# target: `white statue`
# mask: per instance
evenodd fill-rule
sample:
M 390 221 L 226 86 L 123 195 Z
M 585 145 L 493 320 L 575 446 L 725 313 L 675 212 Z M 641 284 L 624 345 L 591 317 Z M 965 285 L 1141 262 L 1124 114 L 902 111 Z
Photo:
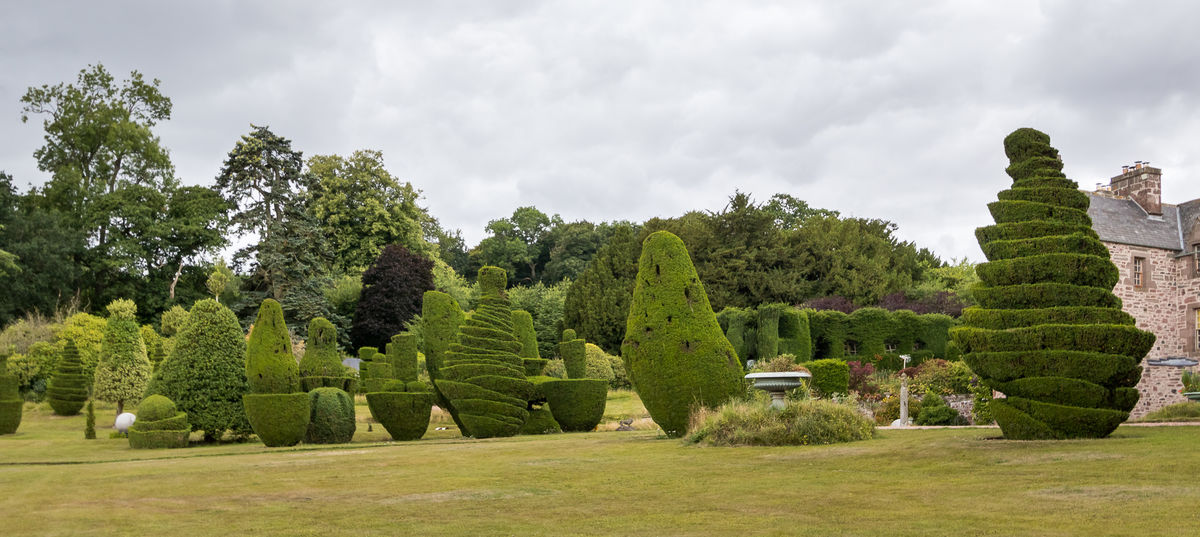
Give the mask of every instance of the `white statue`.
M 118 431 L 124 434 L 127 433 L 131 425 L 135 422 L 136 418 L 134 414 L 126 412 L 117 416 L 113 427 Z

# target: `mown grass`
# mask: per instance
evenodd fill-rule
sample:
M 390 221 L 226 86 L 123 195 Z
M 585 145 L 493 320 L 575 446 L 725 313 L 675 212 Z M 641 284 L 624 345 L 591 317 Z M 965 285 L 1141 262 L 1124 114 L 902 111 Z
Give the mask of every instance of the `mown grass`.
M 375 442 L 373 436 L 356 436 L 354 444 L 307 450 L 273 450 L 251 443 L 144 452 L 121 449 L 121 440 L 82 441 L 81 431 L 35 411 L 15 436 L 0 437 L 2 535 L 446 535 L 1186 535 L 1200 527 L 1200 487 L 1192 477 L 1200 474 L 1198 427 L 1122 427 L 1109 439 L 1053 442 L 1020 442 L 997 439 L 997 430 L 883 430 L 873 440 L 830 446 L 729 448 L 689 447 L 651 431 L 581 433 L 483 440 L 444 437 L 404 443 Z M 83 464 L 27 464 L 32 461 L 77 461 Z

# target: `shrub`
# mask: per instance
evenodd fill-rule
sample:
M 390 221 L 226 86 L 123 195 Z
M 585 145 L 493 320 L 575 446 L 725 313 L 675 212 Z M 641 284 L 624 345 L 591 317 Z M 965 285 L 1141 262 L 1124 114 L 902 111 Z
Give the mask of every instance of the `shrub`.
M 117 415 L 124 411 L 125 401 L 135 402 L 141 399 L 153 370 L 135 317 L 136 306 L 131 300 L 115 300 L 107 306 L 110 313 L 105 330 L 101 357 L 96 369 L 93 390 L 94 397 L 98 400 L 117 403 Z
M 555 419 L 550 409 L 544 406 L 539 408 L 532 408 L 528 410 L 529 416 L 522 428 L 519 434 L 526 435 L 549 434 L 562 432 L 561 427 Z
M 1185 401 L 1180 403 L 1166 406 L 1146 415 L 1137 421 L 1144 422 L 1185 422 L 1200 421 L 1200 402 Z
M 849 361 L 847 364 L 849 374 L 848 381 L 848 387 L 849 391 L 855 392 L 861 397 L 869 397 L 876 396 L 879 392 L 879 387 L 874 381 L 875 368 L 872 364 L 856 361 Z
M 881 400 L 879 405 L 875 412 L 875 420 L 877 424 L 884 425 L 889 425 L 900 418 L 900 405 L 901 399 L 898 394 L 893 393 L 886 396 Z M 921 400 L 917 399 L 910 391 L 908 402 L 910 421 L 914 419 L 914 414 L 919 413 L 921 406 Z
M 393 378 L 407 382 L 416 381 L 419 375 L 417 342 L 413 335 L 406 333 L 392 335 L 391 342 L 386 345 L 386 358 L 391 367 Z
M 428 429 L 433 401 L 432 393 L 409 393 L 377 392 L 367 394 L 366 398 L 371 415 L 384 426 L 393 440 L 403 441 L 420 439 Z
M 189 316 L 188 310 L 179 305 L 175 305 L 162 313 L 160 324 L 160 330 L 163 336 L 172 337 L 181 332 Z
M 850 314 L 847 319 L 848 327 L 848 337 L 857 343 L 857 353 L 867 356 L 879 355 L 887 352 L 885 346 L 887 341 L 895 336 L 897 329 L 897 324 L 893 314 L 881 308 L 870 307 L 859 309 Z
M 594 430 L 603 417 L 607 399 L 608 385 L 606 381 L 599 379 L 556 379 L 543 382 L 539 385 L 539 392 L 545 396 L 546 402 L 554 418 L 564 432 L 584 432 Z
M 479 438 L 516 435 L 527 418 L 527 403 L 534 389 L 526 379 L 523 361 L 516 353 L 523 347 L 513 334 L 512 316 L 508 301 L 503 292 L 506 286 L 506 272 L 496 267 L 482 267 L 478 275 L 481 295 L 474 313 L 458 330 L 458 342 L 451 344 L 435 385 L 446 396 L 462 427 L 464 435 Z
M 617 225 L 606 244 L 593 256 L 587 267 L 569 287 L 565 294 L 563 309 L 563 323 L 576 329 L 579 336 L 598 345 L 607 352 L 618 353 L 624 334 L 623 330 L 628 314 L 637 269 L 638 247 L 633 228 L 628 225 Z
M 548 361 L 540 357 L 537 339 L 532 317 L 528 312 L 521 310 L 512 310 L 512 320 L 514 328 L 514 336 L 521 342 L 522 347 L 519 353 L 523 360 L 527 376 L 537 376 L 541 374 L 542 369 Z
M 874 424 L 848 405 L 821 400 L 788 401 L 783 409 L 776 410 L 766 405 L 742 401 L 730 402 L 714 410 L 700 409 L 692 417 L 691 432 L 685 442 L 721 446 L 737 446 L 742 445 L 761 446 L 829 444 L 869 439 L 874 435 Z
M 219 440 L 227 430 L 237 434 L 246 434 L 252 431 L 243 408 L 242 398 L 249 389 L 246 373 L 246 341 L 235 314 L 224 306 L 211 299 L 203 299 L 194 305 L 182 330 L 178 335 L 172 352 L 155 373 L 146 394 L 162 394 L 176 403 L 179 410 L 187 414 L 193 430 L 203 431 L 207 440 Z
M 850 371 L 849 366 L 842 360 L 824 359 L 809 362 L 805 365 L 812 375 L 812 387 L 820 394 L 827 397 L 837 394 L 849 394 Z
M 437 382 L 441 377 L 441 369 L 444 364 L 445 356 L 451 344 L 455 342 L 459 328 L 464 321 L 465 317 L 457 302 L 448 294 L 437 291 L 429 291 L 424 294 L 421 317 L 427 371 L 434 387 L 435 404 L 450 413 L 452 418 L 462 431 L 463 427 Z
M 961 362 L 949 362 L 945 360 L 936 359 L 921 363 L 916 369 L 912 377 L 916 383 L 925 386 L 927 390 L 939 395 L 964 394 L 970 393 L 970 384 L 973 374 L 967 365 Z
M 149 325 L 141 325 L 140 332 L 147 351 L 147 355 L 151 365 L 152 369 L 156 369 L 163 359 L 165 359 L 165 355 L 163 338 Z
M 541 357 L 551 357 L 555 352 L 563 326 L 564 301 L 570 282 L 563 281 L 549 286 L 540 282 L 530 286 L 514 286 L 506 291 L 512 309 L 528 311 L 531 316 Z
M 626 371 L 624 362 L 620 357 L 606 354 L 609 360 L 611 369 L 613 372 L 613 379 L 609 384 L 614 389 L 632 389 L 632 385 Z
M 570 339 L 559 343 L 559 355 L 563 361 L 566 368 L 567 378 L 580 379 L 587 377 L 587 371 L 586 348 L 585 341 L 581 339 Z
M 567 377 L 566 369 L 564 361 L 561 359 L 553 359 L 548 361 L 543 370 L 543 376 L 562 379 L 566 379 Z
M 1181 382 L 1183 385 L 1183 393 L 1192 392 L 1200 392 L 1200 373 L 1189 371 L 1185 371 L 1181 376 Z
M 760 306 L 757 310 L 757 320 L 755 354 L 758 360 L 767 360 L 775 357 L 780 353 L 779 346 L 780 318 L 783 312 L 789 308 L 786 304 L 775 303 Z
M 136 449 L 177 448 L 187 446 L 191 429 L 186 413 L 179 412 L 172 400 L 160 395 L 150 395 L 139 404 L 136 421 L 129 427 L 128 436 L 130 447 Z
M 718 321 L 743 366 L 750 360 L 757 358 L 757 316 L 754 310 L 732 307 L 726 307 L 717 315 Z
M 254 432 L 266 447 L 279 447 L 296 445 L 305 438 L 311 416 L 310 395 L 304 392 L 278 394 L 246 394 L 243 398 L 245 412 Z
M 372 265 L 363 273 L 361 296 L 356 306 L 351 334 L 355 346 L 372 346 L 382 349 L 393 335 L 399 333 L 404 329 L 404 324 L 421 311 L 423 293 L 434 289 L 432 272 L 433 262 L 397 244 L 393 244 L 384 248 Z
M 813 356 L 817 358 L 829 359 L 842 358 L 845 352 L 845 346 L 848 330 L 848 315 L 837 310 L 818 310 L 810 314 L 810 328 L 813 346 Z
M 1088 227 L 1087 200 L 1061 172 L 1062 164 L 1047 135 L 1032 129 L 1017 129 L 1005 139 L 1005 150 L 1011 164 L 1007 170 L 1016 182 L 988 207 L 998 225 L 978 229 L 976 234 L 989 260 L 977 267 L 981 282 L 972 292 L 981 306 L 964 311 L 964 326 L 950 330 L 956 347 L 964 352 L 963 359 L 985 384 L 1008 395 L 986 405 L 1008 439 L 1040 439 L 1108 436 L 1127 416 L 1139 397 L 1133 387 L 1141 376 L 1137 364 L 1154 343 L 1154 335 L 1135 328 L 1132 318 L 1119 312 L 1122 303 L 1111 292 L 1117 274 L 1104 247 Z
M 669 436 L 680 437 L 686 433 L 691 405 L 716 406 L 743 392 L 742 367 L 732 346 L 724 336 L 684 244 L 678 237 L 668 232 L 660 231 L 648 236 L 644 242 L 622 350 L 631 380 L 652 418 Z
M 299 370 L 292 349 L 289 331 L 285 322 L 281 305 L 273 299 L 265 299 L 261 305 L 247 344 L 246 370 L 250 392 L 243 397 L 243 405 L 247 419 L 256 435 L 268 447 L 297 445 L 305 436 L 311 412 L 308 393 L 300 392 Z
M 959 412 L 948 405 L 942 397 L 934 393 L 927 393 L 921 403 L 920 408 L 915 420 L 915 425 L 930 426 L 951 426 L 968 425 L 967 421 Z
M 324 444 L 346 443 L 350 442 L 356 429 L 354 403 L 353 398 L 346 392 L 338 388 L 322 387 L 309 391 L 311 413 L 305 443 Z
M 797 361 L 804 362 L 811 360 L 813 356 L 810 326 L 807 312 L 793 307 L 789 307 L 782 311 L 779 320 L 779 338 L 778 351 L 783 354 L 790 354 L 796 356 Z
M 600 347 L 590 343 L 585 343 L 586 367 L 584 378 L 605 380 L 612 387 L 616 378 L 613 369 L 613 357 L 604 352 Z
M 22 416 L 24 403 L 18 391 L 17 379 L 12 375 L 8 373 L 7 364 L 8 356 L 7 351 L 0 349 L 0 435 L 11 434 L 15 433 L 20 424 Z
M 95 418 L 94 406 L 93 401 L 89 400 L 86 407 L 86 414 L 84 438 L 87 439 L 96 439 Z
M 303 356 L 299 363 L 301 390 L 310 391 L 319 387 L 335 387 L 341 389 L 349 388 L 350 378 L 346 368 L 342 363 L 337 346 L 337 331 L 333 324 L 323 317 L 316 317 L 310 322 Z
M 82 365 L 77 348 L 72 340 L 68 340 L 58 363 L 57 370 L 51 380 L 47 393 L 47 399 L 55 414 L 62 416 L 70 416 L 78 414 L 80 410 L 88 399 L 87 383 L 82 371 Z

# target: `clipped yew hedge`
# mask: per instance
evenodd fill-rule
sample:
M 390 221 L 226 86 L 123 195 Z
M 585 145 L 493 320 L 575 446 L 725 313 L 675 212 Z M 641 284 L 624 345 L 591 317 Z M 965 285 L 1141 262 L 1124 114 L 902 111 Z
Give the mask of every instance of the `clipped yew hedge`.
M 608 382 L 602 379 L 554 379 L 539 383 L 539 392 L 544 395 L 553 419 L 564 432 L 584 432 L 594 430 L 602 419 L 606 405 L 608 390 Z
M 305 442 L 316 444 L 327 444 L 346 443 L 350 442 L 356 429 L 354 403 L 353 398 L 346 392 L 340 389 L 331 387 L 320 387 L 309 392 L 311 412 Z
M 305 352 L 299 363 L 299 372 L 302 391 L 309 391 L 322 387 L 338 388 L 351 393 L 355 384 L 343 364 L 337 346 L 337 329 L 331 322 L 321 316 L 311 320 L 308 329 L 308 337 L 305 342 Z
M 24 403 L 19 393 L 19 383 L 17 378 L 8 372 L 7 363 L 9 356 L 6 351 L 0 349 L 0 435 L 11 434 L 15 433 L 21 422 Z
M 375 392 L 366 394 L 368 406 L 373 417 L 384 426 L 393 440 L 403 441 L 420 439 L 428 429 L 433 401 L 433 394 L 429 392 Z
M 140 402 L 137 411 L 137 418 L 127 431 L 130 448 L 139 449 L 178 448 L 187 447 L 191 430 L 186 413 L 178 411 L 174 402 L 162 395 L 151 395 Z
M 46 393 L 48 402 L 56 415 L 65 416 L 70 416 L 78 414 L 88 399 L 87 379 L 83 372 L 81 358 L 73 339 L 67 339 L 65 346 Z
M 807 362 L 804 366 L 812 373 L 811 385 L 820 395 L 827 396 L 838 394 L 843 395 L 849 394 L 849 367 L 845 361 L 834 359 L 824 359 Z
M 246 370 L 251 392 L 243 396 L 243 403 L 247 419 L 255 433 L 267 447 L 293 446 L 303 440 L 307 432 L 311 412 L 309 394 L 300 391 L 299 369 L 292 351 L 290 336 L 280 304 L 272 299 L 266 299 L 262 303 L 248 340 L 247 349 Z

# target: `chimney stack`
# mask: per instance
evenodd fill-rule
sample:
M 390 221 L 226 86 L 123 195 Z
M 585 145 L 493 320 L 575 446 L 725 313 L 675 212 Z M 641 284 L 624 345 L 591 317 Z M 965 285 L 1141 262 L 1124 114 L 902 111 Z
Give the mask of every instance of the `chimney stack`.
M 1110 179 L 1110 189 L 1115 195 L 1128 197 L 1132 199 L 1150 215 L 1162 216 L 1161 191 L 1161 169 L 1149 167 L 1149 161 L 1135 161 L 1134 166 L 1122 166 L 1122 174 Z

